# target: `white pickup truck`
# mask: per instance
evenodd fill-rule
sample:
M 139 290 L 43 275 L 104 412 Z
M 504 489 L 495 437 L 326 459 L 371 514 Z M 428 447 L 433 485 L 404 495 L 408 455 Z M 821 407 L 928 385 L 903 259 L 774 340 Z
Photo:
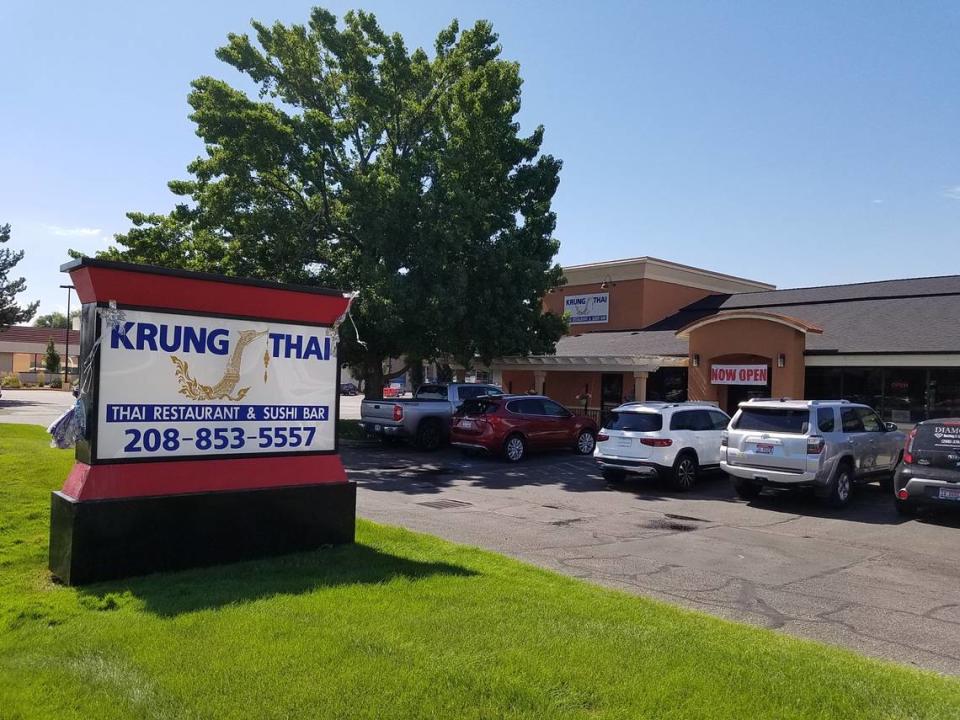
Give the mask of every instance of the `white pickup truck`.
M 452 416 L 465 400 L 485 395 L 503 395 L 502 389 L 494 385 L 469 383 L 451 383 L 447 384 L 425 384 L 419 387 L 413 398 L 374 400 L 364 400 L 361 404 L 361 427 L 368 433 L 386 440 L 410 438 L 418 448 L 425 450 L 435 450 L 448 439 Z

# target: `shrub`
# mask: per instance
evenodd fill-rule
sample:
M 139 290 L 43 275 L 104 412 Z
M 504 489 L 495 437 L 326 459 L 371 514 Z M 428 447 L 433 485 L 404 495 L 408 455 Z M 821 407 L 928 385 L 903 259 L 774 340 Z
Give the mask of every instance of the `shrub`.
M 21 388 L 21 383 L 18 375 L 14 373 L 11 373 L 3 377 L 1 385 L 5 388 Z
M 37 372 L 37 385 L 41 387 L 46 384 L 46 375 L 42 372 Z
M 62 388 L 63 384 L 62 378 L 58 375 L 54 375 L 49 383 L 49 387 L 56 389 Z

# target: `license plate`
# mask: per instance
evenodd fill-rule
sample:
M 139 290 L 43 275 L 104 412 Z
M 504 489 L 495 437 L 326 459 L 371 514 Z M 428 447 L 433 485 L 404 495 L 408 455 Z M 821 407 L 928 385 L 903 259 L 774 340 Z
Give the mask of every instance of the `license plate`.
M 757 454 L 773 454 L 774 445 L 770 444 L 757 444 L 756 449 Z
M 459 427 L 463 429 L 475 429 L 475 423 L 471 420 L 461 420 L 459 423 Z
M 951 488 L 941 487 L 939 490 L 939 498 L 942 499 L 960 501 L 960 489 L 955 488 Z
M 379 432 L 382 430 L 382 426 L 378 424 L 374 426 L 374 430 L 375 432 Z
M 633 442 L 631 438 L 619 438 L 617 442 L 617 447 L 623 448 L 627 448 L 631 447 Z

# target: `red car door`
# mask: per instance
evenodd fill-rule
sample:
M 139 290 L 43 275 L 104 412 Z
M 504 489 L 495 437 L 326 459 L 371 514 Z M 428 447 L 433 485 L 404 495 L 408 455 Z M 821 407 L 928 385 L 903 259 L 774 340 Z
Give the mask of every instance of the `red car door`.
M 549 445 L 549 419 L 545 416 L 542 398 L 525 398 L 509 404 L 508 409 L 520 416 L 516 420 L 517 427 L 527 438 L 528 445 L 532 448 L 542 448 Z
M 544 413 L 545 435 L 545 444 L 554 447 L 563 447 L 572 445 L 575 441 L 574 437 L 576 426 L 573 415 L 565 407 L 554 401 L 546 399 L 542 401 Z

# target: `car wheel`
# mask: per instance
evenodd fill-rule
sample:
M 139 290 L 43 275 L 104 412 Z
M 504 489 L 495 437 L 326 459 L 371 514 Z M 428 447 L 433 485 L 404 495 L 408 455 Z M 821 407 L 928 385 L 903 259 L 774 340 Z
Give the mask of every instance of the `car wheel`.
M 839 467 L 829 484 L 826 500 L 829 505 L 836 508 L 841 508 L 847 506 L 851 499 L 853 492 L 853 476 L 852 471 L 849 465 L 845 464 Z
M 601 470 L 601 474 L 604 480 L 608 482 L 615 483 L 623 482 L 626 478 L 626 474 L 624 471 L 620 470 L 606 468 Z
M 515 463 L 521 461 L 526 456 L 526 444 L 524 438 L 517 433 L 508 437 L 504 444 L 504 456 L 510 462 Z
M 416 444 L 419 449 L 427 451 L 433 451 L 439 448 L 442 442 L 442 433 L 440 423 L 432 419 L 428 419 L 421 422 L 418 426 L 416 437 Z
M 592 454 L 596 445 L 595 435 L 592 431 L 584 430 L 577 436 L 576 449 L 577 453 L 581 455 L 588 455 Z
M 675 462 L 673 469 L 673 485 L 676 490 L 683 492 L 687 491 L 693 488 L 696 483 L 698 471 L 697 461 L 691 454 L 687 453 L 679 456 Z
M 733 484 L 736 494 L 741 498 L 746 500 L 757 498 L 760 494 L 762 490 L 762 486 L 755 482 L 744 478 L 733 478 Z

